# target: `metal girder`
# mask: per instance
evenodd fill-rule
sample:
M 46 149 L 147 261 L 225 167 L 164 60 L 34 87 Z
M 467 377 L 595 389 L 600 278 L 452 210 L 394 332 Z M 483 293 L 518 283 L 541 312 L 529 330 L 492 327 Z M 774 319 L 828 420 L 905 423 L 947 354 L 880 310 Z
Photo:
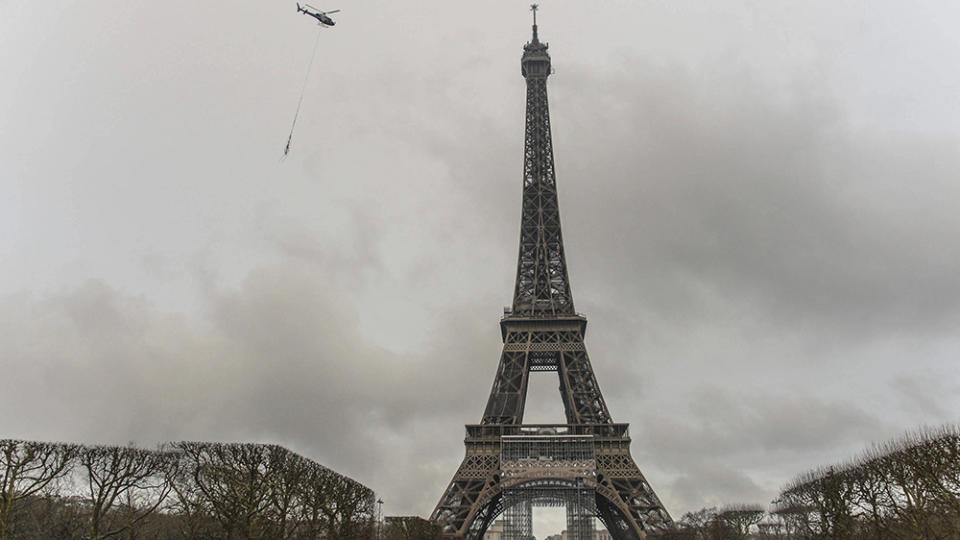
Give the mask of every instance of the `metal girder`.
M 530 371 L 558 371 L 559 387 L 567 421 L 571 424 L 588 424 L 613 423 L 597 382 L 584 344 L 582 330 L 585 326 L 585 320 L 580 316 L 566 320 L 556 320 L 549 324 L 542 320 L 533 320 L 509 317 L 501 321 L 505 328 L 505 340 L 500 362 L 482 422 L 492 424 L 522 424 L 529 375 Z

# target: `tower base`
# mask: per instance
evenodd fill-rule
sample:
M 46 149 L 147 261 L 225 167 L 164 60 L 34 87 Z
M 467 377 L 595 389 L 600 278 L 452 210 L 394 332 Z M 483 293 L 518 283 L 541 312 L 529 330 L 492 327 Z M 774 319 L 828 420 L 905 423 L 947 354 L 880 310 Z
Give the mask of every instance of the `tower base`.
M 582 506 L 593 510 L 615 540 L 636 540 L 674 530 L 673 521 L 633 460 L 629 451 L 628 424 L 486 425 L 467 425 L 466 456 L 430 518 L 441 527 L 445 538 L 479 540 L 494 520 L 509 508 L 529 504 L 539 498 L 558 498 L 560 490 L 578 490 L 591 493 L 595 499 Z M 586 517 L 581 511 L 577 518 L 582 520 Z

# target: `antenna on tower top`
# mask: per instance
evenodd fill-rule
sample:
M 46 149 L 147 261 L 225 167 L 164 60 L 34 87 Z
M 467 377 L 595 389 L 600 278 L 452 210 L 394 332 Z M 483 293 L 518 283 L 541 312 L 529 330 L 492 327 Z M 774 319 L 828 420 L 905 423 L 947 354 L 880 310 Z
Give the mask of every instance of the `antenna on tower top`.
M 536 17 L 536 13 L 538 9 L 538 4 L 534 3 L 535 4 L 531 4 L 530 9 L 533 14 L 533 42 L 538 42 L 537 29 Z

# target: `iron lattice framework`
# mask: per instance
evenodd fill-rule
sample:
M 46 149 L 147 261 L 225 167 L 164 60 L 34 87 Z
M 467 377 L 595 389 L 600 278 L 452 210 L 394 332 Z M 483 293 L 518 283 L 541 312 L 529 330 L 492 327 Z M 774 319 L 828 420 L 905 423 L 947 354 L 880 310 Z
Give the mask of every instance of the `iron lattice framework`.
M 521 65 L 527 88 L 521 231 L 517 275 L 512 308 L 500 322 L 504 347 L 481 424 L 467 426 L 466 455 L 431 517 L 449 538 L 479 539 L 497 516 L 503 514 L 514 534 L 522 535 L 528 532 L 531 505 L 566 504 L 571 530 L 590 535 L 593 517 L 599 517 L 615 539 L 640 539 L 674 529 L 673 521 L 629 454 L 630 439 L 627 424 L 614 424 L 600 390 L 583 342 L 587 321 L 574 308 L 563 248 L 556 186 L 546 82 L 552 70 L 546 43 L 539 42 L 535 19 L 532 41 L 525 45 Z M 526 425 L 522 424 L 529 374 L 535 371 L 557 371 L 567 425 Z
M 546 44 L 538 42 L 535 28 L 533 40 L 525 46 L 521 66 L 527 84 L 521 229 L 516 284 L 513 303 L 513 313 L 518 316 L 531 317 L 550 317 L 575 315 L 573 302 L 563 248 L 556 183 L 546 82 L 551 66 Z

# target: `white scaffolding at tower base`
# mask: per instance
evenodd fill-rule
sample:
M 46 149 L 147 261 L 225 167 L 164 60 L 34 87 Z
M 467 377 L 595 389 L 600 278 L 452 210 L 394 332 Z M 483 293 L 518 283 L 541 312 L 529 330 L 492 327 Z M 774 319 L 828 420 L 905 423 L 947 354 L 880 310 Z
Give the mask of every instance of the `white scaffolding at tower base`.
M 567 536 L 572 540 L 592 540 L 594 536 L 594 524 L 597 513 L 595 489 L 588 486 L 595 485 L 596 473 L 596 463 L 593 435 L 569 435 L 538 434 L 534 435 L 505 436 L 501 437 L 501 463 L 502 481 L 506 486 L 503 491 L 504 525 L 503 540 L 530 540 L 532 536 L 532 507 L 566 507 Z
M 533 507 L 564 507 L 566 511 L 566 529 L 569 540 L 593 540 L 595 535 L 595 518 L 597 512 L 595 502 L 595 490 L 584 487 L 565 488 L 561 487 L 536 487 L 506 490 L 503 495 L 504 499 L 503 529 L 502 540 L 530 540 L 533 534 L 532 527 Z

